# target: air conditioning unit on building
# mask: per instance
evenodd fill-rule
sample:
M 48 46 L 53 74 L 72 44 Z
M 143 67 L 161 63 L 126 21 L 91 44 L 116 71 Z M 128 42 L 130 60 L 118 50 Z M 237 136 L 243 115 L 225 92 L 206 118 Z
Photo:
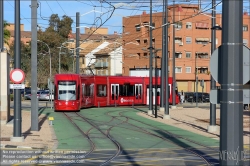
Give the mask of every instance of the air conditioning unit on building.
M 183 46 L 183 42 L 180 42 L 179 45 L 182 46 Z

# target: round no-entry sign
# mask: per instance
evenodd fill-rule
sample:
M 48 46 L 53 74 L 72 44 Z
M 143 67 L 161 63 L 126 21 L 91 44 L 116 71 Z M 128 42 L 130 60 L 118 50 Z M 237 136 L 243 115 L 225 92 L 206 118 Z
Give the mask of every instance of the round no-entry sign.
M 25 77 L 25 76 L 24 72 L 20 69 L 15 69 L 11 71 L 10 74 L 10 78 L 12 82 L 18 84 L 24 81 Z

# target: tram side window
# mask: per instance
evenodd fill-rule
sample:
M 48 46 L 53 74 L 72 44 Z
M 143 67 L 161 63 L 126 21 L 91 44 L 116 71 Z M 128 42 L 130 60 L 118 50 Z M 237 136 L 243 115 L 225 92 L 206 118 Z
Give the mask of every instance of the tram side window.
M 97 85 L 97 94 L 96 95 L 100 97 L 106 97 L 107 95 L 106 91 L 107 87 L 107 85 L 99 85 L 101 84 Z
M 90 87 L 90 96 L 92 96 L 93 98 L 94 92 L 94 84 L 91 84 Z
M 90 96 L 90 85 L 85 85 L 85 89 L 84 92 L 85 92 L 84 96 Z
M 119 85 L 119 86 L 120 94 L 119 92 L 120 96 L 134 96 L 134 85 L 126 84 L 122 85 Z
M 169 84 L 168 89 L 168 96 L 170 99 L 170 92 L 171 88 L 170 90 L 171 86 Z

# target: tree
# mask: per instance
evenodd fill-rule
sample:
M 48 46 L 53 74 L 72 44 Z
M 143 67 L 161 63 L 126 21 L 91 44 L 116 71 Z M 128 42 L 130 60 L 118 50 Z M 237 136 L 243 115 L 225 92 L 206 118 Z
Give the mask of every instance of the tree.
M 8 42 L 11 35 L 9 30 L 6 29 L 7 25 L 8 26 L 10 25 L 6 22 L 8 21 L 4 21 L 4 44 L 5 42 L 8 46 Z
M 39 30 L 38 35 L 38 39 L 46 43 L 47 43 L 50 48 L 51 53 L 52 57 L 52 75 L 59 72 L 58 70 L 59 68 L 59 50 L 61 46 L 61 44 L 67 41 L 69 33 L 71 32 L 71 28 L 73 21 L 70 17 L 64 15 L 61 20 L 57 14 L 52 14 L 49 21 L 49 26 L 44 32 Z M 72 62 L 72 58 L 68 52 L 68 50 L 62 49 L 67 54 L 61 54 L 61 71 L 65 71 L 66 72 L 73 68 L 72 67 L 73 63 Z M 43 47 L 40 49 L 46 50 L 46 49 L 43 44 Z
M 22 42 L 21 43 L 21 54 L 20 52 L 21 60 L 21 68 L 24 72 L 26 76 L 25 81 L 30 82 L 31 82 L 31 49 L 30 44 L 26 44 Z M 12 44 L 11 42 L 10 48 L 10 52 L 9 52 L 12 59 L 14 59 L 14 40 Z
M 73 22 L 73 20 L 67 16 L 63 16 L 61 20 L 56 14 L 52 14 L 49 21 L 49 27 L 44 31 L 38 28 L 38 40 L 43 42 L 37 42 L 37 77 L 38 87 L 46 87 L 48 82 L 47 81 L 50 75 L 50 57 L 48 47 L 44 43 L 48 45 L 50 49 L 51 56 L 52 82 L 54 74 L 58 73 L 59 66 L 59 48 L 63 42 L 67 41 L 69 32 L 71 31 L 71 25 Z M 21 43 L 21 69 L 25 71 L 26 77 L 26 81 L 31 82 L 31 43 L 27 44 Z M 70 70 L 72 71 L 72 58 L 69 53 L 64 50 L 69 50 L 67 49 L 62 50 L 67 54 L 62 54 L 61 59 L 61 71 L 67 72 Z M 12 59 L 14 56 L 14 43 L 12 43 L 10 47 L 10 52 Z

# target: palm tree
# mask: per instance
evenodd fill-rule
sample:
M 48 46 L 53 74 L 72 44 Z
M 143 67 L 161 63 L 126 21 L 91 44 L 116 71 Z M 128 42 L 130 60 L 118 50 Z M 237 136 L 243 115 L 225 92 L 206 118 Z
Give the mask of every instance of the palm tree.
M 10 25 L 6 22 L 8 21 L 4 21 L 4 44 L 5 42 L 8 46 L 9 45 L 8 42 L 11 35 L 9 30 L 6 29 L 7 25 L 8 26 Z

